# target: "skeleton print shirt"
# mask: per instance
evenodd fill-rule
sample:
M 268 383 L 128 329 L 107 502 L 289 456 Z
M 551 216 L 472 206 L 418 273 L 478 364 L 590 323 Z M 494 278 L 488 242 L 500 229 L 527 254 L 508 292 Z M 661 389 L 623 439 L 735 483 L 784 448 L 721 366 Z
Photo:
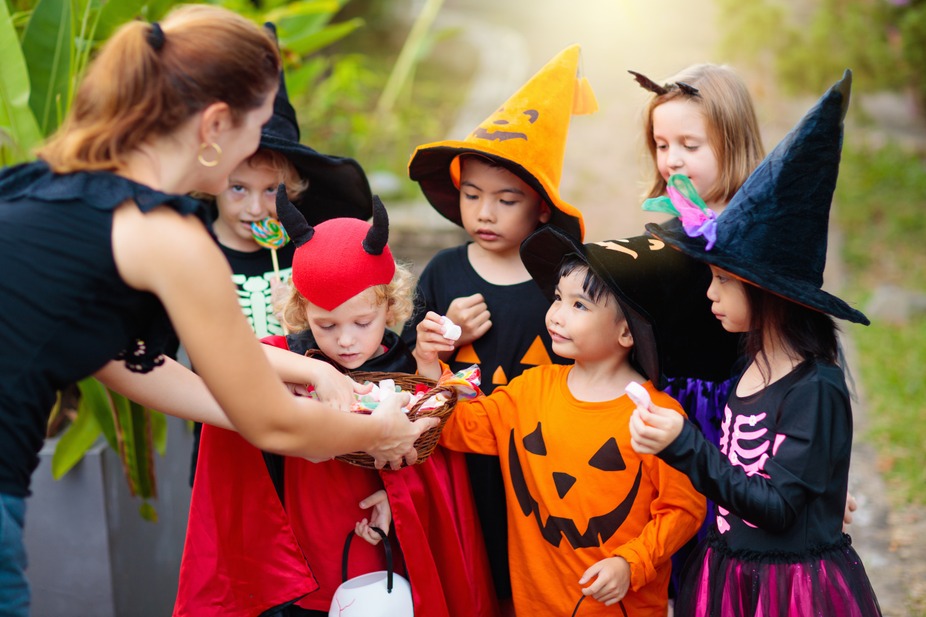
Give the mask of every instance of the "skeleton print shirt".
M 755 395 L 741 397 L 733 393 L 724 411 L 719 450 L 688 422 L 679 437 L 659 455 L 666 462 L 688 475 L 696 488 L 716 503 L 715 537 L 731 551 L 787 557 L 804 555 L 842 542 L 842 521 L 845 504 L 852 437 L 851 407 L 843 373 L 839 367 L 821 362 L 808 361 Z
M 242 310 L 258 338 L 283 334 L 283 329 L 273 314 L 270 280 L 275 275 L 270 249 L 262 249 L 252 252 L 242 252 L 219 245 L 233 271 L 232 280 L 235 286 Z M 285 282 L 291 275 L 294 246 L 291 242 L 277 251 L 281 279 Z

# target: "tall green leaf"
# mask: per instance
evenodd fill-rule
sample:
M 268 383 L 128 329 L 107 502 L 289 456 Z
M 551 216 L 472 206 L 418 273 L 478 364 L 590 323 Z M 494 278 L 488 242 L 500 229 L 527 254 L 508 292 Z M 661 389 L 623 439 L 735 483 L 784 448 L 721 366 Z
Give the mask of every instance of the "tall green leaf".
M 42 133 L 47 136 L 56 130 L 64 114 L 69 98 L 69 87 L 72 69 L 73 43 L 71 0 L 40 0 L 35 8 L 23 35 L 22 52 L 28 60 L 29 79 L 32 85 L 29 102 Z
M 318 31 L 314 31 L 308 27 L 309 22 L 304 23 L 299 19 L 288 20 L 285 26 L 280 25 L 281 44 L 284 48 L 301 56 L 305 56 L 316 52 L 344 38 L 363 26 L 365 22 L 358 17 L 350 20 L 327 26 Z
M 30 156 L 30 151 L 42 141 L 42 134 L 29 104 L 30 83 L 26 60 L 20 45 L 6 0 L 0 2 L 0 131 L 9 137 L 5 139 L 0 138 L 0 164 L 6 165 L 27 160 Z
M 61 436 L 52 457 L 52 474 L 55 479 L 59 479 L 81 460 L 89 448 L 94 444 L 101 434 L 101 429 L 92 410 L 96 406 L 108 407 L 109 403 L 106 388 L 96 380 L 86 379 L 78 383 L 81 394 L 76 417 L 66 431 Z
M 110 390 L 110 396 L 113 405 L 119 451 L 126 477 L 132 494 L 143 498 L 156 497 L 156 482 L 152 448 L 150 425 L 148 421 L 149 410 L 117 393 Z
M 104 3 L 98 15 L 98 22 L 93 37 L 96 40 L 105 40 L 109 38 L 118 27 L 140 15 L 143 9 L 147 3 L 146 0 L 123 0 L 115 1 L 111 0 Z

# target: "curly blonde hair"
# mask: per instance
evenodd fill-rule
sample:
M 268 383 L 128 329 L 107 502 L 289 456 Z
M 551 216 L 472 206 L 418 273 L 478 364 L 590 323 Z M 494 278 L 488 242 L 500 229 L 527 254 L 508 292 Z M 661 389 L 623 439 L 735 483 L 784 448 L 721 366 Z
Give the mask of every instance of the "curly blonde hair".
M 380 306 L 385 304 L 387 308 L 387 327 L 396 326 L 406 321 L 411 315 L 413 310 L 416 279 L 409 266 L 400 262 L 396 262 L 396 269 L 392 279 L 388 284 L 377 285 L 370 288 L 375 291 L 376 305 Z M 280 314 L 282 323 L 292 333 L 304 331 L 310 328 L 306 314 L 309 302 L 292 284 L 290 279 L 289 284 L 290 292 L 277 312 Z

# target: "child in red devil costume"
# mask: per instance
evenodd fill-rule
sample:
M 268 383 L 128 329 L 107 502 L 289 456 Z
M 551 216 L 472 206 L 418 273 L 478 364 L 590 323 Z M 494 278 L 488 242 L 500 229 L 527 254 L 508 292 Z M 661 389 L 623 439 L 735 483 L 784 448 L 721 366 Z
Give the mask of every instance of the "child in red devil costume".
M 463 456 L 438 447 L 424 463 L 399 470 L 370 470 L 334 460 L 312 462 L 305 459 L 264 454 L 232 432 L 204 426 L 175 615 L 272 615 L 276 617 L 326 616 L 335 590 L 341 582 L 341 557 L 345 536 L 352 531 L 369 542 L 352 544 L 349 576 L 385 569 L 385 559 L 372 525 L 386 530 L 400 550 L 395 569 L 410 579 L 416 615 L 496 617 L 496 604 Z M 293 261 L 292 290 L 282 314 L 291 335 L 266 337 L 263 342 L 301 354 L 309 352 L 346 370 L 415 373 L 416 362 L 399 336 L 387 328 L 406 318 L 411 310 L 414 285 L 410 272 L 395 263 L 387 244 L 388 224 L 385 208 L 375 200 L 373 223 L 339 217 L 312 227 L 280 191 L 277 206 L 280 218 L 297 247 Z

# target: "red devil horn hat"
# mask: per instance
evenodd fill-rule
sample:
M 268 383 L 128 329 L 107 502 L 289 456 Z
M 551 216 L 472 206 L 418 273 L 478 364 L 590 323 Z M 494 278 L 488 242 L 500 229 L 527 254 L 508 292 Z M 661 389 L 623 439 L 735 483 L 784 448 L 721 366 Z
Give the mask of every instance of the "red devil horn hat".
M 371 287 L 390 283 L 395 273 L 395 263 L 388 245 L 388 213 L 378 196 L 373 197 L 373 223 L 345 217 L 328 220 L 315 226 L 310 226 L 300 211 L 288 200 L 284 185 L 279 185 L 277 193 L 277 215 L 296 247 L 293 259 L 292 278 L 294 286 L 309 302 L 330 312 L 351 298 Z

